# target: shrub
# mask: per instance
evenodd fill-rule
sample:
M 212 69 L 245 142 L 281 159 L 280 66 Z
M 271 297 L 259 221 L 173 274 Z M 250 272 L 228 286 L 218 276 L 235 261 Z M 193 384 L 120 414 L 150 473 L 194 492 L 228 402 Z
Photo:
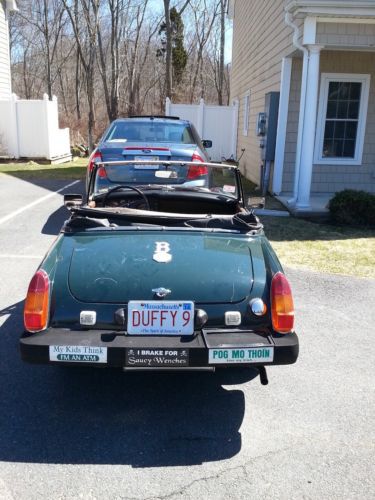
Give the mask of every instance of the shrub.
M 329 208 L 332 219 L 335 223 L 359 226 L 375 227 L 375 195 L 371 194 L 367 192 L 347 189 L 337 193 L 335 195 L 329 202 Z
M 72 146 L 71 149 L 71 153 L 73 157 L 81 157 L 81 150 L 76 146 Z

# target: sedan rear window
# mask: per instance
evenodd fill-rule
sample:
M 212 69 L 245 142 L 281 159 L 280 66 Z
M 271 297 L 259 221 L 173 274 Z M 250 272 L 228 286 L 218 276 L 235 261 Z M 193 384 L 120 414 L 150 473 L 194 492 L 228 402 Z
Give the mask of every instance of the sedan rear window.
M 181 123 L 145 122 L 123 122 L 118 122 L 113 124 L 105 138 L 105 141 L 112 142 L 135 142 L 133 141 L 146 142 L 176 143 L 185 144 L 196 144 L 189 125 Z

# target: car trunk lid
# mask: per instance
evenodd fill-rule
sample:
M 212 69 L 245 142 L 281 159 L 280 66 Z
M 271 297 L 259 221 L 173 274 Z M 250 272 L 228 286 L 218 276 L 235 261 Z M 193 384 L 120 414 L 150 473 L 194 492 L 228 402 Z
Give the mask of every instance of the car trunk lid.
M 148 157 L 158 157 L 159 160 L 173 161 L 186 160 L 190 161 L 197 147 L 195 144 L 156 143 L 151 144 L 144 142 L 132 142 L 116 143 L 106 142 L 101 145 L 100 150 L 104 161 L 130 161 L 140 156 L 147 158 Z
M 101 148 L 103 162 L 122 161 L 165 161 L 165 162 L 172 161 L 192 161 L 193 155 L 196 149 L 196 145 L 180 145 L 165 143 L 158 143 L 150 145 L 146 143 L 133 143 L 129 142 L 122 144 L 107 142 Z M 107 181 L 111 183 L 132 183 L 136 182 L 145 183 L 155 183 L 155 170 L 162 167 L 147 165 L 141 165 L 105 165 Z M 185 165 L 173 166 L 179 176 L 182 180 L 186 179 L 188 169 Z
M 251 252 L 251 240 L 220 235 L 209 235 L 199 232 L 183 232 L 169 233 L 152 231 L 141 233 L 120 231 L 114 234 L 97 237 L 84 235 L 76 235 L 69 271 L 69 287 L 72 294 L 79 301 L 90 303 L 126 303 L 130 300 L 155 300 L 155 293 L 151 290 L 162 287 L 171 291 L 166 300 L 190 300 L 200 303 L 237 303 L 250 295 L 253 279 Z

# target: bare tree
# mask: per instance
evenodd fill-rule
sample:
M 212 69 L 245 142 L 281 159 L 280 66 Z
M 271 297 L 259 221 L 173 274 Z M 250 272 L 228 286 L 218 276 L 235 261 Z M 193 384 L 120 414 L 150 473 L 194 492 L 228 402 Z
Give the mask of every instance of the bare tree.
M 128 91 L 128 96 L 127 111 L 130 116 L 139 112 L 140 90 L 140 75 L 137 69 L 139 62 L 139 56 L 141 44 L 141 32 L 145 18 L 146 9 L 148 0 L 145 0 L 143 5 L 138 4 L 135 8 L 135 13 L 133 17 L 134 21 L 134 25 L 132 25 L 132 33 L 125 46 L 126 61 L 128 73 L 128 81 L 127 85 Z
M 36 34 L 41 36 L 41 49 L 45 54 L 44 61 L 46 77 L 47 92 L 50 100 L 52 100 L 53 94 L 53 82 L 58 74 L 58 70 L 53 76 L 52 68 L 56 54 L 56 50 L 60 35 L 66 21 L 64 17 L 64 8 L 59 0 L 35 0 L 32 5 L 25 0 L 22 0 L 20 7 L 23 3 L 23 8 L 21 8 L 18 15 L 30 25 L 36 28 Z M 25 33 L 26 38 L 32 34 L 28 41 L 30 45 L 35 45 L 36 41 L 34 31 L 29 34 Z
M 170 0 L 163 0 L 164 4 L 165 25 L 166 47 L 166 56 L 165 79 L 165 89 L 166 97 L 172 98 L 172 37 L 170 17 Z
M 107 40 L 107 48 L 106 42 L 103 38 L 102 27 L 100 23 L 98 27 L 99 68 L 103 83 L 103 87 L 108 117 L 111 122 L 118 117 L 119 109 L 119 95 L 120 73 L 120 58 L 119 54 L 120 46 L 125 29 L 122 27 L 128 23 L 128 16 L 131 3 L 131 0 L 106 0 L 106 6 L 109 10 L 110 18 L 109 28 L 104 36 Z M 110 71 L 107 67 L 110 66 Z
M 12 66 L 12 84 L 15 93 L 29 99 L 40 98 L 43 93 L 56 94 L 59 99 L 61 125 L 70 127 L 72 140 L 81 143 L 87 135 L 90 148 L 110 121 L 121 115 L 138 114 L 160 114 L 164 109 L 166 93 L 181 102 L 203 95 L 208 102 L 217 103 L 221 87 L 222 99 L 225 103 L 229 81 L 228 68 L 224 67 L 223 85 L 220 76 L 223 67 L 221 33 L 223 3 L 229 0 L 168 0 L 167 4 L 172 33 L 171 70 L 170 84 L 167 90 L 166 58 L 157 56 L 160 46 L 159 30 L 164 23 L 166 13 L 164 3 L 160 2 L 160 11 L 155 1 L 143 0 L 31 0 L 18 0 L 20 13 L 10 17 L 10 31 Z M 185 68 L 173 82 L 175 30 L 176 12 L 183 17 L 183 46 L 188 59 Z
M 213 77 L 213 81 L 217 94 L 217 100 L 219 105 L 224 105 L 224 99 L 227 102 L 229 92 L 227 87 L 229 82 L 227 80 L 228 68 L 225 67 L 225 18 L 228 2 L 228 0 L 220 0 L 220 12 L 213 27 L 209 42 L 207 44 L 207 49 L 208 61 Z
M 220 0 L 220 49 L 219 54 L 218 75 L 216 88 L 217 88 L 218 97 L 218 101 L 219 105 L 223 105 L 223 99 L 224 77 L 224 72 L 225 66 L 224 68 L 225 36 L 225 17 L 227 9 L 228 0 Z
M 209 0 L 197 0 L 192 6 L 194 20 L 195 34 L 197 45 L 196 65 L 190 93 L 190 102 L 193 102 L 196 88 L 199 78 L 201 85 L 201 97 L 204 97 L 203 70 L 203 60 L 204 50 L 209 38 L 217 16 L 221 0 L 216 0 L 213 2 L 209 2 Z
M 80 32 L 78 20 L 79 16 L 75 15 L 77 4 L 74 5 L 74 10 L 71 3 L 66 0 L 62 1 L 70 19 L 75 38 L 81 62 L 85 72 L 86 82 L 86 89 L 88 105 L 88 142 L 89 150 L 92 151 L 94 147 L 94 131 L 95 123 L 94 100 L 94 77 L 96 58 L 96 50 L 98 30 L 98 17 L 100 4 L 100 0 L 80 0 L 81 13 L 84 20 L 84 33 Z M 86 40 L 86 46 L 83 45 Z
M 80 98 L 81 86 L 80 82 L 81 78 L 81 62 L 79 50 L 76 50 L 75 65 L 75 97 L 77 118 L 80 122 L 81 118 L 81 107 Z M 74 0 L 73 8 L 75 25 L 76 27 L 76 37 L 80 38 L 80 34 L 79 11 L 79 4 L 78 0 Z

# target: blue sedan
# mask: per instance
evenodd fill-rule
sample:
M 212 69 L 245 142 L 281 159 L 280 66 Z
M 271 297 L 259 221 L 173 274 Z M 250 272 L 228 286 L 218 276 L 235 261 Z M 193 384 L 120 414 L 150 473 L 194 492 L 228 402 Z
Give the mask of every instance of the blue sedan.
M 102 165 L 99 169 L 96 178 L 96 185 L 91 187 L 95 192 L 102 191 L 119 184 L 155 183 L 155 166 L 150 162 L 159 161 L 169 161 L 194 162 L 198 165 L 181 165 L 178 172 L 178 178 L 181 183 L 204 188 L 208 183 L 208 170 L 206 166 L 198 164 L 210 161 L 206 148 L 212 147 L 212 142 L 208 140 L 202 141 L 199 136 L 193 124 L 186 120 L 181 120 L 175 117 L 163 117 L 149 116 L 147 117 L 133 117 L 116 120 L 109 126 L 90 158 L 87 171 L 86 186 L 89 190 L 90 175 L 95 163 L 123 161 L 144 161 L 144 164 L 126 165 L 121 168 Z

